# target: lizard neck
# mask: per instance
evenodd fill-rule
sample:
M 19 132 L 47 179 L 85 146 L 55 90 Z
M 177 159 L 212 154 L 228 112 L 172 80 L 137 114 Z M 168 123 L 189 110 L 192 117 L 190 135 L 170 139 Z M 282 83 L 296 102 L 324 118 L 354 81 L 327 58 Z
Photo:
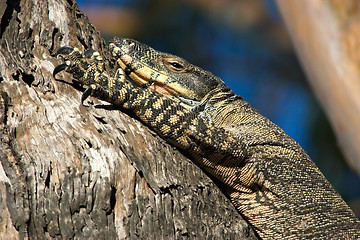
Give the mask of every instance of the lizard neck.
M 229 130 L 243 120 L 239 119 L 246 114 L 245 111 L 251 110 L 250 104 L 242 99 L 242 97 L 237 95 L 228 87 L 224 85 L 224 86 L 217 89 L 207 94 L 202 101 L 203 103 L 204 101 L 203 108 L 199 111 L 199 115 L 209 123 Z M 241 114 L 242 111 L 244 114 Z M 234 114 L 236 111 L 236 115 Z

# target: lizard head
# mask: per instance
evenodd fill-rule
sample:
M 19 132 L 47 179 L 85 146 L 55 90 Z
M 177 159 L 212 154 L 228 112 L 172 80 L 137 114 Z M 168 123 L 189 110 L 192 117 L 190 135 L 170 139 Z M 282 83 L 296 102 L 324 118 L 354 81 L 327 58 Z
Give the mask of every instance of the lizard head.
M 165 95 L 170 95 L 183 98 L 190 100 L 200 101 L 211 91 L 220 87 L 226 87 L 223 81 L 211 73 L 189 63 L 180 57 L 170 54 L 158 51 L 150 47 L 135 40 L 116 37 L 110 41 L 110 49 L 117 62 L 129 77 L 137 86 L 147 88 Z

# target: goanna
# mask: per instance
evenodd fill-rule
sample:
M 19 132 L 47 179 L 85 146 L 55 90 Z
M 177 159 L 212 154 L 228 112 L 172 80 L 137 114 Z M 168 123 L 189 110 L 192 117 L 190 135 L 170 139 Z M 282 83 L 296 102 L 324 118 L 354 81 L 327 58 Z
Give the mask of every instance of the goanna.
M 144 44 L 128 39 L 114 38 L 110 44 L 110 49 L 121 69 L 113 76 L 104 70 L 104 61 L 98 53 L 90 49 L 83 54 L 78 49 L 68 46 L 62 47 L 58 51 L 66 60 L 54 69 L 54 75 L 63 70 L 72 74 L 74 78 L 88 87 L 83 93 L 82 102 L 90 95 L 130 110 L 168 142 L 188 153 L 194 162 L 205 171 L 220 181 L 223 189 L 237 209 L 253 227 L 262 239 L 360 239 L 360 223 L 351 210 L 329 183 L 301 147 L 280 128 L 260 114 L 239 96 L 235 95 L 220 78 L 173 55 L 157 51 Z M 124 73 L 134 82 L 135 86 L 126 80 Z

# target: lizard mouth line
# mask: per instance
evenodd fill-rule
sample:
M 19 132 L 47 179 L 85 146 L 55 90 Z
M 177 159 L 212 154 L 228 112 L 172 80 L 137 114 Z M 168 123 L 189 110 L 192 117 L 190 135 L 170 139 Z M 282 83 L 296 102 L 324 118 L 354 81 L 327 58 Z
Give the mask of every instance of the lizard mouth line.
M 164 83 L 157 81 L 150 80 L 150 77 L 149 77 L 142 73 L 139 73 L 139 70 L 135 70 L 132 68 L 128 66 L 131 64 L 126 64 L 126 57 L 132 58 L 128 55 L 124 55 L 118 59 L 118 63 L 128 76 L 135 84 L 136 86 L 152 90 L 159 93 L 166 95 L 170 95 L 175 96 L 179 94 L 173 87 L 169 85 L 170 84 L 166 85 Z M 153 71 L 159 74 L 164 75 L 153 69 L 150 70 Z M 150 69 L 146 64 L 145 66 L 142 62 L 142 65 L 146 68 Z M 137 61 L 135 60 L 133 59 L 133 61 Z

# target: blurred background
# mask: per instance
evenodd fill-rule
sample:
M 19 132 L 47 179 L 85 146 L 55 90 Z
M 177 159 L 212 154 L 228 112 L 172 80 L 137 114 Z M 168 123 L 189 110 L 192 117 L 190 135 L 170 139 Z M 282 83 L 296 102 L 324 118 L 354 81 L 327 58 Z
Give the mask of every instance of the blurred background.
M 275 3 L 271 0 L 181 0 L 177 1 L 165 0 L 106 0 L 102 1 L 88 0 L 77 0 L 79 7 L 102 34 L 107 41 L 114 36 L 128 37 L 136 39 L 149 45 L 158 50 L 171 53 L 182 57 L 192 63 L 210 71 L 224 80 L 227 84 L 236 94 L 240 95 L 262 114 L 278 125 L 301 145 L 321 170 L 326 177 L 349 204 L 359 217 L 360 213 L 360 177 L 348 167 L 338 147 L 332 130 L 323 112 L 308 86 L 305 74 L 302 70 L 281 19 L 278 14 Z

